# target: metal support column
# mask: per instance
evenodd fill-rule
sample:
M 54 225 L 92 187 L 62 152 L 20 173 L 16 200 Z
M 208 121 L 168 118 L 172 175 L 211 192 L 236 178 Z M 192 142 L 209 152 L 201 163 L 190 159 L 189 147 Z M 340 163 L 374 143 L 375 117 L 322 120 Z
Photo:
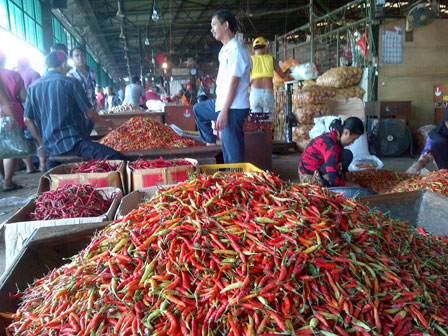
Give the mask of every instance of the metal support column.
M 53 41 L 53 37 L 52 12 L 51 10 L 52 8 L 49 0 L 44 0 L 46 1 L 41 1 L 42 21 L 43 42 L 43 46 L 45 51 L 48 52 L 50 51 L 50 47 L 54 44 Z
M 138 32 L 139 46 L 139 62 L 140 76 L 142 83 L 143 88 L 145 88 L 145 79 L 143 75 L 142 56 L 143 51 L 142 50 L 142 37 L 140 27 L 137 27 Z
M 340 65 L 340 33 L 338 30 L 337 34 L 336 49 L 337 54 L 336 57 L 337 62 L 336 66 L 339 67 Z
M 311 33 L 310 46 L 311 54 L 310 61 L 313 63 L 315 63 L 315 26 L 314 21 L 313 4 L 313 0 L 310 0 L 309 10 L 309 14 L 310 18 L 309 17 L 310 23 L 310 35 Z

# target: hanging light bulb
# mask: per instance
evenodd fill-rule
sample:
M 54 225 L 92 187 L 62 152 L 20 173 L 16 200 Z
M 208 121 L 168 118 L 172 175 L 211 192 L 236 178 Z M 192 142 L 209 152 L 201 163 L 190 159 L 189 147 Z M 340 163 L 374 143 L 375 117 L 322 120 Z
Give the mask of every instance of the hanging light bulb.
M 126 38 L 124 34 L 123 26 L 121 26 L 121 28 L 119 38 L 121 39 L 125 39 Z
M 152 20 L 155 22 L 159 20 L 159 16 L 156 10 L 155 4 L 155 0 L 154 1 L 153 7 Z
M 124 50 L 125 52 L 129 51 L 129 47 L 128 49 L 127 43 L 125 43 Z
M 121 4 L 120 1 L 117 1 L 118 9 L 116 15 L 117 17 L 124 18 L 125 16 L 121 8 Z
M 150 45 L 150 42 L 148 37 L 147 36 L 144 42 L 145 45 L 148 46 Z

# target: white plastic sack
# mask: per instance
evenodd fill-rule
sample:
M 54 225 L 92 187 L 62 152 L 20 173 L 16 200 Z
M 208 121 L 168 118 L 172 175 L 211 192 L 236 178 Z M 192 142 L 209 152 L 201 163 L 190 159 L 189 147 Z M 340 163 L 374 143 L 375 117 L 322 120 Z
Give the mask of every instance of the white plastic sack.
M 325 133 L 329 132 L 329 127 L 332 121 L 336 119 L 341 119 L 340 117 L 334 116 L 323 116 L 325 117 L 314 118 L 314 122 L 315 126 L 309 131 L 310 140 Z
M 370 154 L 368 146 L 367 133 L 363 133 L 358 139 L 354 141 L 354 143 L 349 146 L 347 146 L 344 148 L 351 150 L 354 158 L 363 157 L 369 156 Z
M 349 166 L 348 170 L 351 171 L 356 171 L 370 169 L 379 169 L 383 168 L 384 165 L 382 161 L 377 157 L 373 155 L 365 155 L 367 156 L 363 156 L 355 158 L 353 160 Z
M 148 110 L 153 111 L 164 111 L 165 104 L 161 101 L 157 100 L 148 100 L 147 102 L 146 100 L 146 105 L 148 109 Z
M 318 77 L 318 73 L 316 67 L 313 63 L 305 63 L 296 66 L 290 67 L 291 72 L 290 76 L 296 80 L 307 80 L 314 79 Z

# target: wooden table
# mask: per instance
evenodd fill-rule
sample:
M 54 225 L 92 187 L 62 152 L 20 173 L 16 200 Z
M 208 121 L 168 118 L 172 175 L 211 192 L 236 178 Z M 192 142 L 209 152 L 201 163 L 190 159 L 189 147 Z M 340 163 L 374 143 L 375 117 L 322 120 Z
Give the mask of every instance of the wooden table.
M 220 154 L 222 150 L 221 146 L 215 145 L 217 146 L 201 146 L 193 147 L 177 148 L 157 149 L 145 150 L 129 151 L 125 151 L 121 152 L 125 159 L 125 160 L 132 161 L 136 160 L 140 158 L 149 159 L 157 159 L 162 156 L 164 159 L 183 158 L 192 158 L 198 160 L 199 164 L 216 164 L 216 156 Z
M 152 120 L 157 121 L 163 123 L 164 119 L 165 112 L 142 112 L 140 113 L 125 113 L 107 114 L 101 115 L 105 120 L 110 120 L 114 123 L 116 127 L 119 127 L 130 119 L 136 117 L 150 118 Z M 103 136 L 109 133 L 110 131 L 101 125 L 95 123 L 95 130 L 97 134 Z

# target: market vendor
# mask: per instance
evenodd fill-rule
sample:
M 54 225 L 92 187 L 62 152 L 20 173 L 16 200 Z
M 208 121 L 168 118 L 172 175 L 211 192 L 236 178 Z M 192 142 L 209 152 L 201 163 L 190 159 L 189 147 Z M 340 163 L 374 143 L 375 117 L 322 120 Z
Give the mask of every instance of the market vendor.
M 301 183 L 308 183 L 327 187 L 344 186 L 359 186 L 348 181 L 348 167 L 353 159 L 352 151 L 343 148 L 350 145 L 364 133 L 364 126 L 362 121 L 356 117 L 350 117 L 343 122 L 339 119 L 335 119 L 330 125 L 330 132 L 321 135 L 313 139 L 305 149 L 302 155 L 299 165 L 299 178 Z
M 46 61 L 48 69 L 47 73 L 29 87 L 25 108 L 24 120 L 31 133 L 41 147 L 42 145 L 49 155 L 46 157 L 53 157 L 57 155 L 71 155 L 78 156 L 88 159 L 122 159 L 122 155 L 114 150 L 98 143 L 87 140 L 89 124 L 85 118 L 85 114 L 92 121 L 110 129 L 114 129 L 114 124 L 103 119 L 92 106 L 79 81 L 66 75 L 68 70 L 67 57 L 65 53 L 58 51 L 47 54 Z M 59 163 L 47 160 L 47 168 L 52 168 Z
M 251 68 L 250 77 L 251 82 L 250 99 L 250 107 L 252 113 L 272 113 L 274 108 L 273 82 L 274 70 L 280 77 L 285 78 L 290 72 L 289 68 L 284 73 L 275 58 L 271 55 L 267 54 L 267 45 L 264 37 L 258 37 L 253 41 L 254 54 L 250 59 Z
M 249 85 L 250 61 L 246 51 L 236 38 L 237 21 L 234 15 L 227 10 L 219 10 L 212 16 L 211 31 L 215 39 L 221 42 L 223 46 L 219 53 L 219 67 L 217 81 L 216 99 L 203 101 L 194 105 L 193 110 L 195 119 L 202 138 L 208 145 L 216 145 L 216 135 L 213 134 L 212 121 L 216 121 L 216 130 L 221 132 L 224 163 L 233 163 L 244 162 L 244 135 L 243 126 L 250 109 L 248 89 Z
M 437 169 L 448 169 L 448 108 L 446 108 L 444 112 L 443 121 L 430 132 L 424 148 L 419 158 L 407 171 L 408 173 L 413 174 L 420 174 L 421 170 L 433 159 L 434 162 Z

